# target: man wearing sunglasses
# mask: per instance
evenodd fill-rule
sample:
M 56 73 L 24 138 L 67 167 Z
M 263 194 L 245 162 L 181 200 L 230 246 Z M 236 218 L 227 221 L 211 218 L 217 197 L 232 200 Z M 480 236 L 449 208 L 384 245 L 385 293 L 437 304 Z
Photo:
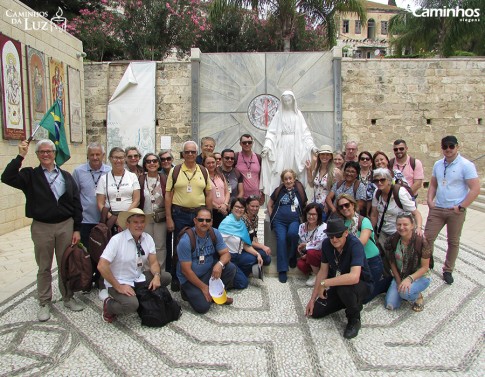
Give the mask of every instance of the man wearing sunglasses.
M 447 284 L 451 284 L 455 281 L 452 274 L 458 253 L 461 233 L 466 214 L 466 209 L 476 198 L 480 191 L 480 183 L 475 165 L 460 155 L 458 141 L 455 136 L 445 136 L 441 142 L 441 146 L 444 158 L 434 164 L 432 176 L 427 196 L 427 201 L 429 208 L 429 212 L 425 228 L 425 236 L 432 248 L 435 240 L 442 228 L 446 225 L 448 246 L 445 262 L 443 268 L 443 279 Z
M 260 183 L 261 163 L 262 159 L 260 155 L 252 151 L 252 147 L 254 143 L 252 136 L 248 134 L 243 134 L 240 139 L 241 152 L 237 152 L 235 155 L 235 166 L 241 173 L 243 177 L 243 182 L 244 198 L 247 199 L 250 195 L 262 197 L 264 202 L 264 196 L 262 190 L 260 190 Z
M 345 308 L 348 323 L 343 335 L 347 340 L 356 337 L 361 326 L 360 315 L 365 300 L 373 290 L 373 279 L 365 255 L 364 248 L 359 239 L 349 233 L 342 218 L 331 218 L 327 223 L 326 233 L 328 237 L 322 242 L 322 256 L 320 269 L 317 275 L 311 298 L 306 307 L 306 315 L 315 318 L 321 318 Z
M 140 208 L 135 208 L 121 212 L 118 217 L 119 225 L 124 231 L 113 236 L 110 240 L 99 260 L 98 269 L 104 278 L 110 296 L 104 300 L 102 318 L 106 322 L 111 323 L 115 320 L 117 315 L 133 313 L 137 311 L 139 305 L 135 290 L 138 285 L 144 285 L 146 280 L 150 281 L 148 288 L 153 291 L 162 285 L 166 286 L 170 283 L 171 277 L 169 273 L 161 271 L 156 255 L 155 243 L 149 234 L 144 232 L 146 222 L 150 220 L 151 215 L 146 215 Z M 144 271 L 147 265 L 149 270 Z
M 412 157 L 407 154 L 408 148 L 406 143 L 403 139 L 394 140 L 393 149 L 395 157 L 390 160 L 390 163 L 394 171 L 398 170 L 402 173 L 413 192 L 413 198 L 417 197 L 418 190 L 421 188 L 424 177 L 424 170 L 421 161 Z
M 236 266 L 232 263 L 228 248 L 224 242 L 221 234 L 217 229 L 213 229 L 213 236 L 215 236 L 215 241 L 211 238 L 210 231 L 212 223 L 212 212 L 203 206 L 197 210 L 193 223 L 192 231 L 195 237 L 195 248 L 192 248 L 190 237 L 187 231 L 181 238 L 177 247 L 178 260 L 177 267 L 177 275 L 181 285 L 182 298 L 188 301 L 194 310 L 198 313 L 204 314 L 208 311 L 213 300 L 209 292 L 209 280 L 212 278 L 217 279 L 221 279 L 227 289 L 232 287 L 234 278 L 236 273 Z M 232 304 L 233 298 L 227 298 L 226 305 Z
M 223 174 L 228 184 L 229 191 L 231 199 L 236 198 L 240 198 L 244 197 L 243 176 L 239 170 L 235 166 L 235 152 L 231 149 L 225 149 L 221 152 L 222 160 L 222 164 L 220 168 L 221 173 Z

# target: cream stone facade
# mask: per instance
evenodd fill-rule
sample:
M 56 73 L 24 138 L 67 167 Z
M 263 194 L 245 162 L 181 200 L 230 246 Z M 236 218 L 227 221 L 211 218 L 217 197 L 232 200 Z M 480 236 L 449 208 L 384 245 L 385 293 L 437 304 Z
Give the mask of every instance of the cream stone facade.
M 56 29 L 41 30 L 45 22 L 50 22 L 45 18 L 28 15 L 33 10 L 16 0 L 2 1 L 0 3 L 0 32 L 8 37 L 21 43 L 24 112 L 27 136 L 31 134 L 32 128 L 30 116 L 27 72 L 26 45 L 30 46 L 44 53 L 46 57 L 46 65 L 48 57 L 52 57 L 64 63 L 66 83 L 67 81 L 67 65 L 80 71 L 81 83 L 81 100 L 82 112 L 85 113 L 84 102 L 84 70 L 82 56 L 82 42 L 66 32 Z M 31 220 L 25 217 L 25 201 L 23 193 L 4 184 L 0 184 L 0 235 L 30 224 Z M 70 172 L 86 159 L 85 127 L 83 119 L 83 143 L 75 144 L 70 143 L 70 130 L 69 119 L 66 119 L 65 128 L 72 158 L 62 167 Z M 4 140 L 2 135 L 0 142 L 0 174 L 8 162 L 18 154 L 18 140 Z M 24 162 L 24 166 L 38 166 L 38 161 L 34 153 L 34 145 L 31 145 L 29 153 Z M 68 104 L 68 90 L 66 90 L 66 107 Z M 12 16 L 22 14 L 29 16 Z
M 389 40 L 390 36 L 388 32 L 389 24 L 390 19 L 403 9 L 393 5 L 388 5 L 367 1 L 365 2 L 367 13 L 367 20 L 364 24 L 359 20 L 356 13 L 342 13 L 337 16 L 338 33 L 337 42 L 337 46 L 342 47 L 344 57 L 363 58 L 375 58 L 379 56 L 392 54 L 389 47 Z M 380 53 L 376 54 L 377 50 Z

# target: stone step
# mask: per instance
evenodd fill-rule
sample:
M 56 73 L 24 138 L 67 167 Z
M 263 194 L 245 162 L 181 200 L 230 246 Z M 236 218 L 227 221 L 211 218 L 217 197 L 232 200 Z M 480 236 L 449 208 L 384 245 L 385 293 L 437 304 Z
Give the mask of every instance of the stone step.
M 481 193 L 475 200 L 475 202 L 482 203 L 484 203 L 485 205 L 485 194 Z
M 485 188 L 483 185 L 480 189 L 480 195 L 485 195 Z
M 485 203 L 479 202 L 475 200 L 469 207 L 475 210 L 485 213 Z

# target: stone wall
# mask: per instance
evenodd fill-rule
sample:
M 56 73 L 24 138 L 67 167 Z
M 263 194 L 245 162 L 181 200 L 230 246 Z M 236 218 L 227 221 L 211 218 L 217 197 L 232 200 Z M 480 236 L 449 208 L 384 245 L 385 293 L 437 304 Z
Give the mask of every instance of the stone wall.
M 64 63 L 65 79 L 67 83 L 67 69 L 68 65 L 80 71 L 81 81 L 82 111 L 85 112 L 84 103 L 84 89 L 83 85 L 84 69 L 81 54 L 83 45 L 80 41 L 64 31 L 55 29 L 41 30 L 45 22 L 50 22 L 46 19 L 38 16 L 32 16 L 32 10 L 17 0 L 0 1 L 0 29 L 1 33 L 21 43 L 24 110 L 27 136 L 31 134 L 31 126 L 29 102 L 26 51 L 25 46 L 28 45 L 44 53 L 47 57 L 52 57 Z M 0 235 L 30 224 L 31 220 L 25 217 L 25 199 L 23 193 L 4 184 L 0 184 Z M 72 158 L 62 167 L 70 172 L 78 165 L 85 161 L 85 144 L 70 144 L 70 137 L 69 119 L 66 119 L 65 128 Z M 0 142 L 0 175 L 9 161 L 18 154 L 18 140 L 4 140 L 2 135 Z M 29 153 L 22 166 L 37 166 L 39 162 L 34 153 L 34 145 L 31 145 Z M 66 90 L 66 101 L 68 97 L 68 91 Z
M 157 62 L 156 85 L 157 104 L 156 109 L 156 150 L 160 150 L 160 136 L 172 136 L 172 150 L 177 152 L 181 150 L 182 143 L 191 138 L 191 93 L 190 80 L 191 70 L 189 62 Z M 86 112 L 87 137 L 88 142 L 97 141 L 106 144 L 106 115 L 108 101 L 115 90 L 130 62 L 121 63 L 85 63 L 85 86 L 86 108 L 90 110 Z M 178 158 L 178 153 L 173 154 Z
M 485 154 L 485 58 L 449 59 L 424 59 L 362 60 L 344 58 L 342 64 L 343 129 L 344 141 L 355 140 L 359 142 L 359 151 L 366 150 L 373 152 L 379 149 L 383 150 L 393 158 L 392 143 L 395 139 L 401 138 L 407 141 L 410 154 L 423 161 L 425 172 L 425 180 L 429 182 L 434 162 L 442 157 L 440 141 L 443 136 L 453 134 L 458 138 L 462 155 L 471 160 Z M 485 158 L 475 162 L 483 182 L 485 172 Z

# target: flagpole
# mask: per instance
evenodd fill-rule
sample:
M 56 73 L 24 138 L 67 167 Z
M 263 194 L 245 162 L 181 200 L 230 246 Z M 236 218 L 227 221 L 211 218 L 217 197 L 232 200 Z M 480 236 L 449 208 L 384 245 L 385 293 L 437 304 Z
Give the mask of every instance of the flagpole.
M 32 134 L 27 140 L 28 145 L 32 140 L 35 134 L 38 130 L 40 128 L 40 124 L 37 124 L 37 125 L 33 132 L 32 133 Z

